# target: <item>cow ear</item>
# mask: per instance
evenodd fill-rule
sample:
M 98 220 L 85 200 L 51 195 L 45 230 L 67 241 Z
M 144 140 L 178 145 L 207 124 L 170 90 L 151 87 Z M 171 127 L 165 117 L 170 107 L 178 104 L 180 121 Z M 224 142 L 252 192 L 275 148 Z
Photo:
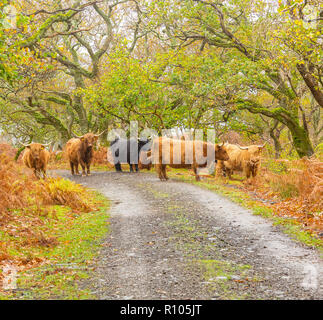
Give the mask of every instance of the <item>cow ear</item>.
M 25 147 L 29 149 L 30 149 L 30 145 L 29 145 L 27 146 Z
M 45 146 L 43 145 L 42 144 L 41 149 L 45 149 Z
M 84 141 L 84 137 L 83 136 L 79 138 L 82 142 Z

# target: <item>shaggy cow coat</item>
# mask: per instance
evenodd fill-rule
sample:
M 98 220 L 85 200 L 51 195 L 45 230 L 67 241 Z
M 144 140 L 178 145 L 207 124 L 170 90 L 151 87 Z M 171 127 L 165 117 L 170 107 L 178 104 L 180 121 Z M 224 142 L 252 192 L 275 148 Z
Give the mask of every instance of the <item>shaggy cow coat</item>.
M 26 146 L 22 159 L 23 163 L 29 168 L 34 170 L 34 173 L 37 178 L 41 178 L 41 174 L 45 179 L 46 177 L 47 166 L 50 158 L 50 153 L 46 150 L 44 145 L 37 143 L 33 143 L 27 146 Z
M 230 159 L 226 161 L 218 161 L 216 168 L 217 176 L 227 174 L 230 179 L 232 179 L 232 174 L 236 171 L 243 172 L 246 176 L 248 180 L 251 176 L 255 178 L 258 173 L 261 163 L 261 154 L 264 146 L 253 145 L 246 147 L 239 147 L 241 146 L 226 143 L 225 146 Z
M 89 175 L 91 174 L 90 169 L 91 164 L 93 156 L 93 148 L 96 143 L 98 139 L 98 135 L 94 135 L 93 133 L 89 133 L 79 138 L 73 138 L 68 141 L 66 145 L 66 151 L 67 155 L 70 165 L 72 175 L 79 174 L 78 165 L 80 164 L 82 168 L 82 176 Z
M 229 158 L 224 146 L 206 142 L 194 140 L 187 140 L 189 141 L 172 139 L 164 137 L 160 137 L 153 140 L 152 153 L 153 164 L 154 164 L 160 180 L 167 180 L 166 167 L 168 165 L 173 168 L 192 168 L 194 172 L 197 182 L 200 178 L 197 172 L 197 168 L 203 168 L 215 162 L 215 160 L 228 160 Z

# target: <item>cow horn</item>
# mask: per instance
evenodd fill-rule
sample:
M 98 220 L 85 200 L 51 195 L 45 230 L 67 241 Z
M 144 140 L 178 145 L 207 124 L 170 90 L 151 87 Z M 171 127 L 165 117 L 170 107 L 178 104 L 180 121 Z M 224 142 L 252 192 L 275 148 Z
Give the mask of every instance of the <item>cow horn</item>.
M 267 142 L 267 141 L 261 146 L 257 146 L 260 148 L 264 148 L 266 146 Z
M 29 147 L 32 143 L 26 145 L 19 141 L 19 145 L 20 144 L 25 147 Z
M 223 147 L 225 143 L 224 142 L 223 140 L 222 145 L 218 145 L 221 147 Z
M 46 147 L 52 144 L 50 143 L 52 142 L 46 144 L 42 144 L 42 146 Z
M 101 135 L 107 131 L 107 129 L 104 130 L 104 131 L 99 134 L 95 135 L 96 137 L 100 137 Z
M 241 147 L 239 144 L 238 147 L 242 150 L 248 150 L 248 147 Z
M 76 135 L 73 131 L 72 134 L 75 138 L 78 138 L 80 139 L 84 136 L 80 136 Z

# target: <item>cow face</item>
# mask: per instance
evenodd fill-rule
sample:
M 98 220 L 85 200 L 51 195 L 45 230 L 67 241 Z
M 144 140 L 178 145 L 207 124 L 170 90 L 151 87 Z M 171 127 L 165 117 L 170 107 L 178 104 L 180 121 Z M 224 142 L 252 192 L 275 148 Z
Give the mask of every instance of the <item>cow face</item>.
M 254 159 L 253 157 L 250 161 L 250 165 L 253 167 L 257 167 L 260 163 L 260 157 L 255 157 Z
M 256 157 L 260 156 L 264 148 L 264 146 L 252 145 L 250 146 L 248 146 L 248 151 L 251 155 Z
M 215 145 L 215 159 L 224 161 L 228 161 L 229 160 L 229 156 L 224 145 L 224 144 L 220 145 Z
M 30 150 L 31 158 L 37 161 L 40 159 L 42 151 L 45 149 L 45 146 L 41 144 L 35 143 L 29 145 L 25 147 Z
M 260 161 L 261 163 L 260 157 L 256 157 L 252 159 L 251 159 L 249 164 L 251 172 L 254 178 L 256 176 L 260 167 Z
M 80 140 L 81 140 L 85 150 L 88 151 L 92 150 L 93 147 L 96 143 L 98 139 L 98 136 L 93 134 L 94 133 L 88 133 L 81 137 Z
M 142 148 L 144 152 L 145 151 L 149 151 L 151 148 L 151 144 L 152 144 L 150 139 L 138 139 L 138 152 L 140 152 Z

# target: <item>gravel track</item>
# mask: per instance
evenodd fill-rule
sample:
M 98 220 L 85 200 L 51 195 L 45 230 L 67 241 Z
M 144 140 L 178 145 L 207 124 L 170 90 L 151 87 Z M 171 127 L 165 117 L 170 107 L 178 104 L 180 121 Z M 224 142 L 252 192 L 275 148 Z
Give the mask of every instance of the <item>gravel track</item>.
M 94 265 L 95 271 L 89 279 L 81 283 L 82 287 L 89 288 L 98 299 L 323 299 L 322 261 L 317 251 L 291 239 L 269 221 L 210 191 L 185 183 L 172 180 L 161 182 L 155 175 L 147 173 L 117 173 L 113 172 L 95 173 L 89 177 L 71 177 L 67 171 L 56 171 L 57 174 L 99 191 L 111 200 L 110 232 L 102 244 L 102 248 Z

